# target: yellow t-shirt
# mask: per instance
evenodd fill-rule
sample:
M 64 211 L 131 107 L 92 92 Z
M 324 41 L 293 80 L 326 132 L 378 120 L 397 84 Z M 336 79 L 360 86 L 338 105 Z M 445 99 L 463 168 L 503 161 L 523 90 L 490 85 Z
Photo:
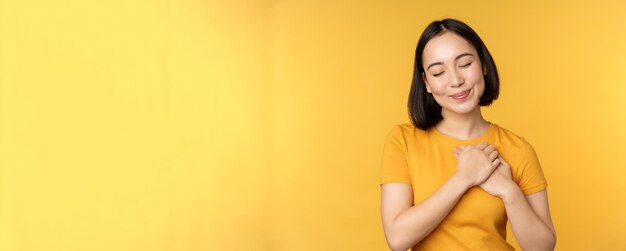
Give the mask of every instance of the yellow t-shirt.
M 403 183 L 412 184 L 414 203 L 418 204 L 439 189 L 456 171 L 456 160 L 453 149 L 462 145 L 472 145 L 484 141 L 495 146 L 498 152 L 511 167 L 513 178 L 525 195 L 531 194 L 544 190 L 547 185 L 534 149 L 525 139 L 493 123 L 481 137 L 470 140 L 461 140 L 448 137 L 433 127 L 426 131 L 416 128 L 410 123 L 395 125 L 389 133 L 384 145 L 380 183 Z M 505 209 L 501 199 L 491 195 L 476 185 L 467 191 L 440 224 L 425 238 L 410 250 L 514 250 L 512 246 L 506 242 L 506 230 L 507 218 Z

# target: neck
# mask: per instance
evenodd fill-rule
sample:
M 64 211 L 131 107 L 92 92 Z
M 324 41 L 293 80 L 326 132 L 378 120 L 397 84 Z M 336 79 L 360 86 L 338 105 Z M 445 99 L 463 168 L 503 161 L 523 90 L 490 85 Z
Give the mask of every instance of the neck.
M 459 114 L 445 110 L 442 111 L 443 120 L 436 125 L 435 128 L 445 135 L 454 138 L 462 140 L 468 140 L 477 138 L 481 136 L 486 132 L 490 125 L 483 117 L 479 106 L 471 112 L 466 114 Z

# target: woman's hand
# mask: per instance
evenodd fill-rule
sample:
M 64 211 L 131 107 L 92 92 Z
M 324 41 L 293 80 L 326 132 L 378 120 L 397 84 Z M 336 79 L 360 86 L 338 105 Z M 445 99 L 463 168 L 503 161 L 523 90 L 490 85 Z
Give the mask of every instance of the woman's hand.
M 490 194 L 497 197 L 502 198 L 511 187 L 514 183 L 512 179 L 512 173 L 509 164 L 505 161 L 504 161 L 501 156 L 498 157 L 501 163 L 498 167 L 491 175 L 486 181 L 479 185 L 481 188 Z
M 497 151 L 495 150 L 495 146 L 487 144 L 486 142 L 481 142 L 479 145 L 465 146 L 459 148 L 455 148 L 455 155 L 457 158 L 457 167 L 455 175 L 468 182 L 470 186 L 473 186 L 481 184 L 487 180 L 494 171 L 500 164 Z

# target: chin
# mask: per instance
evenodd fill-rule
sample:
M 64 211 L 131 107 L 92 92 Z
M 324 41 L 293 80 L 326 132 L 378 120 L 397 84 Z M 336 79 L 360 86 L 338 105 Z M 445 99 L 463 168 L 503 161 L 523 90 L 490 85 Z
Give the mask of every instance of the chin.
M 472 112 L 477 109 L 480 109 L 480 107 L 477 102 L 476 104 L 470 105 L 456 106 L 452 106 L 452 109 L 447 109 L 450 111 L 457 114 L 467 114 Z
M 468 114 L 472 112 L 474 110 L 472 109 L 468 110 L 464 109 L 462 110 L 455 110 L 452 112 L 459 114 Z

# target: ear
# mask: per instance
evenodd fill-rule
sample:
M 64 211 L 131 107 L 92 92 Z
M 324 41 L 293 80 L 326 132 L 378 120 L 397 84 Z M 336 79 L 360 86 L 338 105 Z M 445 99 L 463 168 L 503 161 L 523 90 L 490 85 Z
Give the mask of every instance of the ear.
M 426 79 L 425 73 L 422 74 L 423 82 L 425 83 L 426 89 L 428 93 L 432 93 L 432 92 Z
M 485 64 L 482 64 L 483 75 L 486 76 L 487 75 L 487 71 L 486 66 Z

